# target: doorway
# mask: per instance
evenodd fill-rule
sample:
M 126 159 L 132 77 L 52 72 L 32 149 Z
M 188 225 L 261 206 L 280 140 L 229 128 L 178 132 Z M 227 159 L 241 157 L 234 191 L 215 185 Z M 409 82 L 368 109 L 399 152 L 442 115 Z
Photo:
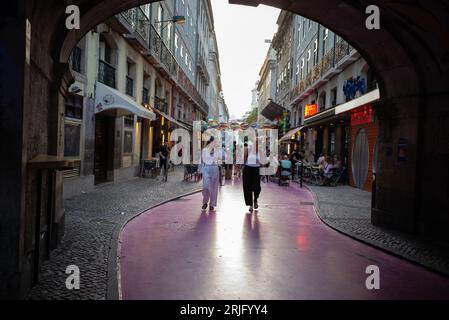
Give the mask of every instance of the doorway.
M 97 114 L 95 117 L 95 141 L 94 164 L 94 171 L 95 183 L 96 185 L 102 183 L 112 180 L 108 173 L 112 171 L 113 167 L 114 136 L 115 118 Z

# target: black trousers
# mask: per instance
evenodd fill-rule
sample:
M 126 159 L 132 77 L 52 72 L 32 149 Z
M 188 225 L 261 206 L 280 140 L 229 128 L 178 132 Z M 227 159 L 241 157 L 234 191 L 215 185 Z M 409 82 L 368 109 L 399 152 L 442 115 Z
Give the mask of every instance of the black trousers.
M 251 167 L 245 165 L 243 169 L 243 186 L 245 202 L 246 206 L 253 206 L 253 203 L 257 201 L 261 191 L 260 178 L 260 167 Z

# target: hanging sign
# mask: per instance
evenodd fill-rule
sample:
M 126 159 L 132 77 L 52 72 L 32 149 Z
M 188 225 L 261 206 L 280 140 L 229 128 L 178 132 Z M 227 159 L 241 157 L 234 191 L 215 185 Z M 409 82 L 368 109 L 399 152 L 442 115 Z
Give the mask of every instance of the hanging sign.
M 355 126 L 367 123 L 371 123 L 373 118 L 373 111 L 372 106 L 368 104 L 353 110 L 352 110 L 350 115 L 351 121 L 351 126 Z
M 317 114 L 318 110 L 317 104 L 309 104 L 305 106 L 304 113 L 304 118 L 308 118 L 316 114 Z

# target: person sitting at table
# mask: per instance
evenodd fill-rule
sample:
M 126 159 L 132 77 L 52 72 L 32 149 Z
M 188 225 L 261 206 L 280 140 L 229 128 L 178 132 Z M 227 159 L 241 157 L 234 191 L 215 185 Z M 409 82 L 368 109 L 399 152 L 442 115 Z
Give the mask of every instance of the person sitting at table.
M 295 173 L 297 167 L 296 164 L 301 161 L 301 157 L 300 155 L 299 148 L 296 148 L 292 154 L 290 160 L 292 164 L 292 174 L 296 174 Z
M 280 162 L 280 177 L 284 176 L 291 176 L 292 172 L 292 162 L 289 160 L 287 155 L 284 155 L 281 161 Z

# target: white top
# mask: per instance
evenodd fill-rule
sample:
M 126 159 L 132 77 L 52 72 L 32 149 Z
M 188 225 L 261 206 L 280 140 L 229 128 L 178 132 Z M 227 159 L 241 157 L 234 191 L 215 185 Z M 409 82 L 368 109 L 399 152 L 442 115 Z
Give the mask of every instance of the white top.
M 220 163 L 222 158 L 222 152 L 220 151 L 215 150 L 210 150 L 208 148 L 204 148 L 202 151 L 202 163 L 204 163 L 206 165 L 216 165 Z M 211 153 L 212 151 L 214 151 L 212 155 Z
M 248 156 L 247 160 L 245 164 L 248 166 L 253 167 L 260 167 L 260 160 L 258 154 L 254 153 L 249 153 Z

